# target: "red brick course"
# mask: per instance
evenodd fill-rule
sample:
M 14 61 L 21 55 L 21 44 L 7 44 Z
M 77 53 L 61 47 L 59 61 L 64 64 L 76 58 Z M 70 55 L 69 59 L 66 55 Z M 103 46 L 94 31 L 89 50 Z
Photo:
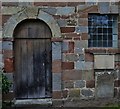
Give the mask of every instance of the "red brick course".
M 69 51 L 67 52 L 71 53 L 74 53 L 74 42 L 70 41 L 69 44 Z
M 62 62 L 62 69 L 65 70 L 69 70 L 74 69 L 74 62 Z
M 3 26 L 5 22 L 6 24 L 7 20 L 12 16 L 10 15 L 2 15 L 2 26 Z
M 61 27 L 60 30 L 61 28 L 61 33 L 65 33 L 74 32 L 75 31 L 75 27 Z
M 94 61 L 94 55 L 90 53 L 85 53 L 85 61 L 95 62 Z
M 116 87 L 120 87 L 120 80 L 115 80 L 114 83 L 115 88 Z
M 4 68 L 5 72 L 8 73 L 15 71 L 14 70 L 13 63 L 13 59 L 12 58 L 8 58 L 4 60 L 4 65 L 5 63 Z
M 52 62 L 52 72 L 55 73 L 61 73 L 62 69 L 61 71 L 61 60 L 56 60 Z
M 63 80 L 78 80 L 82 79 L 82 73 L 78 70 L 65 70 L 67 71 L 63 71 L 62 78 L 63 76 Z
M 35 2 L 34 5 L 37 6 L 51 6 L 58 7 L 56 6 L 60 7 L 71 6 L 77 6 L 79 4 L 85 4 L 85 2 Z
M 62 98 L 61 94 L 62 96 L 61 91 L 53 91 L 52 96 L 53 99 L 61 99 Z
M 89 88 L 95 88 L 95 80 L 88 80 L 90 81 L 86 81 L 86 87 Z
M 67 98 L 68 94 L 68 90 L 63 90 L 62 92 L 62 96 L 63 98 Z

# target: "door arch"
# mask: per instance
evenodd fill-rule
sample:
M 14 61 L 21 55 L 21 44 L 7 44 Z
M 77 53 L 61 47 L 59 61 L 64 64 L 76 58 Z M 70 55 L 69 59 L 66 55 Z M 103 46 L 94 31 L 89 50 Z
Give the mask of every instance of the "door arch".
M 51 40 L 52 34 L 50 29 L 46 23 L 38 19 L 27 19 L 25 20 L 24 20 L 17 25 L 14 31 L 14 40 L 15 38 L 14 45 L 14 58 L 15 71 L 14 76 L 15 94 L 15 98 L 17 99 L 21 99 L 40 98 L 45 98 L 52 97 L 52 54 Z

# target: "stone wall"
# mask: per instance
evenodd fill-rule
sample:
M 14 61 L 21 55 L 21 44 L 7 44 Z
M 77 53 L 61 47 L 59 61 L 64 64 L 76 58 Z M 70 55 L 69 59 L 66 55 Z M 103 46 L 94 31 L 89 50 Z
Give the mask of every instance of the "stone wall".
M 2 22 L 3 32 L 11 27 L 5 27 L 10 22 L 10 18 L 18 13 L 22 12 L 25 9 L 33 8 L 37 7 L 39 12 L 40 11 L 44 12 L 52 16 L 57 23 L 60 29 L 61 37 L 57 36 L 52 38 L 52 56 L 53 90 L 53 99 L 65 99 L 78 98 L 83 99 L 103 97 L 120 97 L 120 74 L 119 76 L 120 70 L 120 49 L 119 51 L 120 43 L 120 3 L 104 3 L 76 2 L 61 2 L 57 3 L 53 2 L 48 3 L 44 2 L 26 3 L 21 3 L 15 2 L 11 3 L 3 2 L 2 5 Z M 114 48 L 88 48 L 88 38 L 89 40 L 88 31 L 88 13 L 111 14 L 118 14 L 118 47 Z M 13 57 L 14 57 L 13 52 L 13 45 L 14 37 L 7 37 L 3 35 L 3 38 L 1 38 L 0 43 L 1 45 L 1 40 L 3 40 L 2 47 L 2 51 L 0 48 L 0 57 L 4 56 L 3 57 L 5 74 L 8 76 L 13 75 L 14 71 L 13 62 L 14 64 Z M 96 55 L 100 54 L 105 55 L 112 55 L 108 63 L 111 62 L 113 66 L 112 69 L 107 68 L 105 69 L 98 68 L 96 69 L 95 65 Z M 26 14 L 33 13 L 30 11 L 28 10 Z M 96 61 L 96 64 L 99 64 L 99 61 Z M 111 68 L 111 64 L 107 66 Z M 22 15 L 21 18 L 26 15 Z

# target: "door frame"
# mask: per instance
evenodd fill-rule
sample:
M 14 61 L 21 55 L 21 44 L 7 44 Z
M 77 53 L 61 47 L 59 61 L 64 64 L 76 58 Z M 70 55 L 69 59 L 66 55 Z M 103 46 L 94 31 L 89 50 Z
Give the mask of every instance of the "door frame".
M 39 19 L 43 21 L 50 27 L 52 34 L 52 39 L 51 37 L 52 45 L 52 87 L 53 85 L 52 90 L 52 94 L 53 92 L 52 99 L 56 98 L 53 96 L 57 93 L 55 92 L 62 92 L 61 83 L 62 85 L 62 69 L 61 67 L 62 63 L 62 59 L 61 55 L 62 51 L 62 40 L 60 39 L 61 37 L 61 33 L 60 28 L 58 24 L 54 18 L 54 17 L 47 13 L 42 11 L 42 10 L 37 7 L 38 8 L 34 7 L 27 7 L 26 9 L 21 11 L 20 13 L 16 13 L 16 14 L 11 16 L 7 22 L 5 26 L 3 26 L 3 34 L 2 34 L 4 38 L 8 38 L 12 39 L 13 43 L 14 41 L 14 36 L 13 38 L 14 30 L 18 24 L 22 21 L 26 19 Z M 61 70 L 60 70 L 56 73 L 55 69 L 54 71 L 54 66 L 55 64 L 54 63 L 58 61 L 59 59 L 59 65 L 58 65 Z M 58 81 L 55 79 L 59 78 L 59 80 Z M 59 86 L 56 87 L 57 83 Z M 12 74 L 13 76 L 14 72 L 14 70 Z M 57 55 L 59 54 L 59 56 L 55 56 Z M 35 11 L 34 12 L 34 13 L 31 12 Z M 26 17 L 25 15 L 26 12 Z M 13 51 L 13 46 L 12 49 Z M 15 98 L 14 99 L 16 102 Z M 57 49 L 57 53 L 56 51 Z M 13 56 L 14 58 L 14 55 Z

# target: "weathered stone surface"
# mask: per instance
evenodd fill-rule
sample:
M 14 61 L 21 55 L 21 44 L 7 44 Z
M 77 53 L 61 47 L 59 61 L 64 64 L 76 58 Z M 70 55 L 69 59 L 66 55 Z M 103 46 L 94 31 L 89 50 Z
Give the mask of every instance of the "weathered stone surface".
M 59 15 L 66 15 L 73 14 L 75 11 L 75 7 L 58 7 L 57 10 L 56 14 Z
M 39 14 L 37 16 L 38 19 L 42 20 L 46 23 L 47 23 L 50 28 L 52 33 L 52 37 L 61 37 L 60 27 L 59 27 L 57 22 L 56 21 L 53 17 L 52 15 L 51 17 L 51 15 L 40 10 L 39 9 Z
M 3 32 L 2 36 L 5 37 L 13 37 L 13 33 L 15 26 L 16 28 L 17 22 L 14 18 L 15 17 L 11 17 L 4 26 L 3 31 Z
M 78 21 L 78 25 L 83 26 L 88 26 L 88 18 L 79 18 Z M 80 29 L 80 31 L 81 31 L 81 30 Z
M 88 26 L 78 26 L 75 28 L 75 32 L 78 33 L 88 33 Z
M 96 72 L 96 79 L 97 77 L 96 82 L 96 97 L 100 98 L 105 97 L 113 97 L 114 95 L 114 78 L 113 73 L 109 72 L 100 72 L 102 73 L 98 72 L 100 73 Z
M 2 41 L 0 41 L 0 49 L 2 52 Z
M 2 11 L 2 14 L 5 14 L 10 15 L 15 14 L 22 9 L 20 8 L 22 7 L 3 7 L 1 11 Z
M 82 88 L 81 93 L 84 97 L 93 97 L 94 95 L 92 90 L 88 89 L 83 89 Z
M 85 86 L 85 81 L 83 80 L 78 80 L 76 81 L 75 82 L 75 88 L 84 88 Z
M 52 78 L 53 78 L 53 82 L 52 87 L 53 85 L 53 91 L 60 91 L 61 89 L 61 73 L 53 73 Z
M 2 38 L 2 31 L 0 29 L 0 38 Z
M 61 58 L 61 42 L 53 42 L 52 45 L 52 60 L 62 59 Z
M 58 19 L 57 21 L 59 26 L 61 27 L 65 27 L 67 25 L 67 21 L 66 20 Z
M 12 50 L 12 47 L 13 45 L 11 41 L 3 41 L 2 46 L 3 50 Z
M 69 90 L 69 97 L 72 98 L 76 97 L 79 98 L 80 96 L 80 89 L 73 89 Z
M 110 13 L 118 13 L 118 6 L 116 5 L 112 5 L 114 6 L 110 6 Z
M 31 2 L 20 2 L 20 0 L 19 0 L 19 4 L 17 4 L 21 7 L 29 7 L 33 5 L 33 3 Z M 29 0 L 32 1 L 34 0 Z M 21 0 L 23 1 L 25 0 Z
M 64 89 L 67 88 L 74 88 L 74 81 L 66 81 L 63 83 Z
M 89 62 L 81 61 L 77 61 L 79 62 L 75 62 L 75 67 L 74 68 L 78 70 L 92 70 L 93 68 L 93 62 Z
M 73 62 L 79 60 L 79 55 L 75 54 L 70 54 L 72 53 L 68 54 L 64 54 L 63 57 L 63 62 Z
M 86 81 L 90 80 L 93 80 L 94 78 L 94 70 L 85 70 L 87 71 L 82 71 L 82 80 L 88 80 Z
M 57 9 L 55 8 L 50 7 L 48 8 L 42 8 L 41 10 L 50 14 L 55 15 L 57 11 Z
M 94 55 L 94 68 L 97 69 L 114 69 L 114 55 Z
M 62 42 L 62 49 L 63 53 L 64 51 L 68 51 L 69 49 L 69 42 L 65 40 Z
M 75 53 L 83 54 L 82 53 L 84 54 L 84 49 L 88 47 L 88 41 L 86 40 L 83 40 L 79 41 L 75 41 L 75 46 L 74 50 L 75 48 Z
M 116 62 L 120 62 L 120 54 L 116 54 L 115 56 L 115 60 Z
M 100 14 L 103 14 L 111 12 L 110 11 L 110 3 L 108 2 L 99 2 L 98 5 L 98 9 Z
M 63 70 L 62 78 L 63 76 L 63 80 L 93 80 L 94 78 L 94 71 L 92 70 L 83 70 L 85 71 L 81 70 L 65 70 L 64 72 Z

